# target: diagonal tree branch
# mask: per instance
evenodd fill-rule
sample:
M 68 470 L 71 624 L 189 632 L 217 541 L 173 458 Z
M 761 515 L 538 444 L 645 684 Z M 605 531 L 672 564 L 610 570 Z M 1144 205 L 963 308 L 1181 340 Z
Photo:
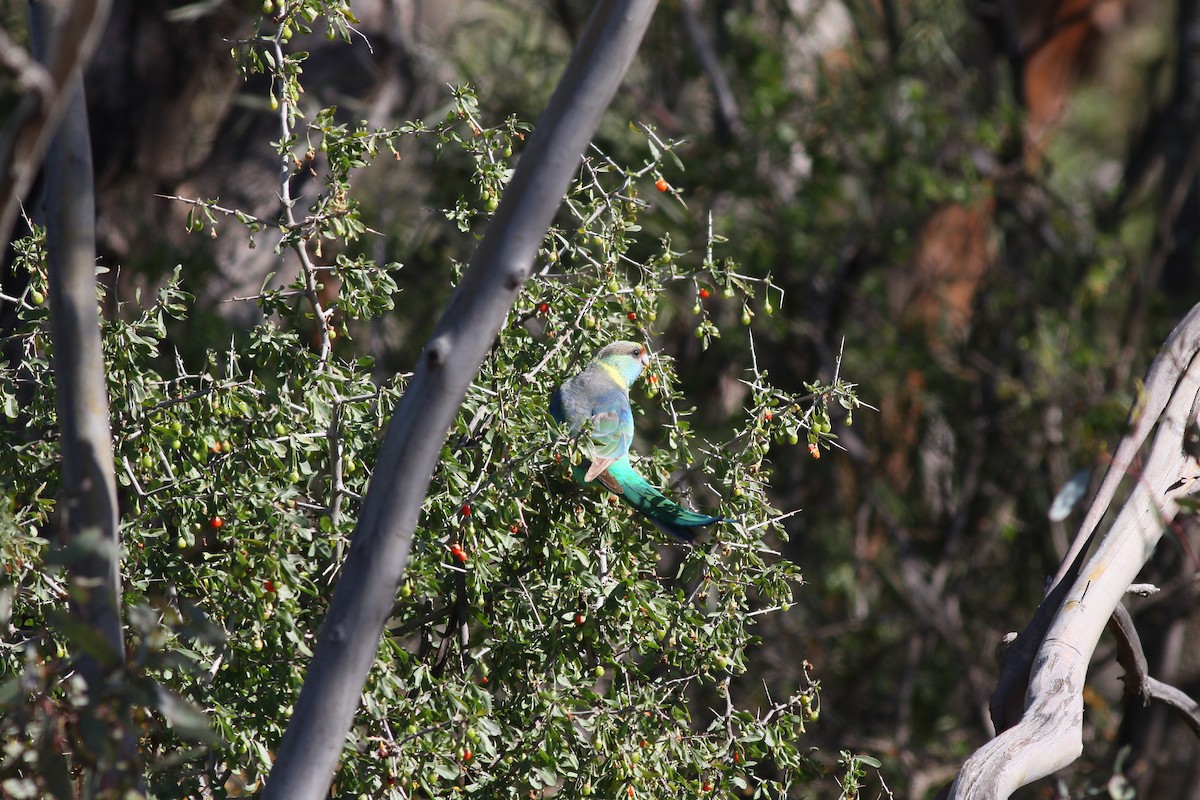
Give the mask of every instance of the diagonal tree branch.
M 453 417 L 515 298 L 529 275 L 539 247 L 591 137 L 631 63 L 655 8 L 655 0 L 604 0 L 598 4 L 547 107 L 541 117 L 496 214 L 421 357 L 411 381 L 390 422 L 345 563 L 302 690 L 264 794 L 265 800 L 315 800 L 326 796 L 386 620 L 392 608 L 430 478 Z

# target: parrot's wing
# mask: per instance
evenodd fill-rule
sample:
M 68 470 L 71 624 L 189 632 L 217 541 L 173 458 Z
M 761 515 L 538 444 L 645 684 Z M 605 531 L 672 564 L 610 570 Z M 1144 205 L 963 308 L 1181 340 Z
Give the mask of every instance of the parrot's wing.
M 590 474 L 589 481 L 610 464 L 627 454 L 632 443 L 634 426 L 631 410 L 627 398 L 619 397 L 617 403 L 605 403 L 606 408 L 593 408 L 591 419 L 591 433 L 592 445 L 587 452 L 594 463 L 605 462 L 604 467 L 595 468 L 595 474 Z

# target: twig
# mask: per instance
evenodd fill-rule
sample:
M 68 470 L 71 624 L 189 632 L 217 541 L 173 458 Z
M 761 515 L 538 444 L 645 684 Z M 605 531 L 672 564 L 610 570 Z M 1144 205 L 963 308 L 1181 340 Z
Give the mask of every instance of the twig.
M 1178 712 L 1196 736 L 1200 738 L 1200 705 L 1178 688 L 1149 676 L 1147 662 L 1138 634 L 1128 611 L 1123 604 L 1117 603 L 1107 628 L 1116 640 L 1118 662 L 1125 671 L 1125 697 L 1135 698 L 1144 706 L 1153 701 L 1158 701 Z
M 324 309 L 318 291 L 318 283 L 315 270 L 308 254 L 304 238 L 299 238 L 291 247 L 300 259 L 306 294 L 314 313 L 319 340 L 318 373 L 323 372 L 329 360 L 331 352 L 330 321 L 331 310 Z M 281 192 L 280 197 L 287 226 L 290 230 L 297 227 L 294 211 L 295 200 L 291 196 L 291 177 L 293 157 L 287 145 L 293 135 L 289 119 L 291 102 L 286 99 L 278 105 L 281 131 L 281 145 L 284 149 L 281 160 Z M 276 62 L 281 68 L 285 61 L 282 44 L 284 29 L 281 25 L 272 40 Z

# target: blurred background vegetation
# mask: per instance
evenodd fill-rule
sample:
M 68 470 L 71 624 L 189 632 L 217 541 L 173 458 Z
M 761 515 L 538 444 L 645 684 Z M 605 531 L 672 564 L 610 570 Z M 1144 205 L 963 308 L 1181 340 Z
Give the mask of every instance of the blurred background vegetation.
M 807 657 L 822 680 L 822 716 L 808 738 L 822 749 L 856 748 L 880 756 L 896 797 L 930 797 L 991 733 L 987 712 L 1000 636 L 1025 625 L 1074 530 L 1045 516 L 1054 493 L 1078 469 L 1100 466 L 1120 433 L 1148 360 L 1197 294 L 1195 237 L 1200 229 L 1200 17 L 1195 0 L 1010 2 L 761 0 L 665 1 L 596 143 L 623 164 L 644 158 L 645 140 L 631 120 L 687 143 L 678 151 L 686 170 L 664 173 L 687 204 L 657 203 L 639 222 L 678 252 L 702 253 L 709 224 L 729 239 L 717 255 L 781 289 L 754 304 L 757 364 L 783 389 L 803 394 L 805 381 L 831 378 L 840 352 L 842 372 L 879 411 L 834 423 L 843 451 L 816 460 L 783 442 L 775 454 L 774 505 L 795 510 L 785 551 L 810 583 L 789 611 L 765 621 L 744 687 L 795 686 Z M 118 0 L 87 83 L 97 178 L 100 247 L 114 299 L 161 284 L 177 262 L 200 304 L 171 342 L 188 361 L 253 323 L 256 307 L 228 299 L 256 294 L 268 272 L 296 270 L 264 240 L 249 250 L 242 235 L 188 236 L 185 207 L 161 196 L 218 197 L 223 205 L 269 216 L 277 207 L 276 125 L 260 75 L 243 82 L 230 67 L 230 41 L 247 35 L 262 3 Z M 316 33 L 292 44 L 312 52 L 303 77 L 313 109 L 336 104 L 341 120 L 383 126 L 446 114 L 453 102 L 447 84 L 472 84 L 487 119 L 536 119 L 593 4 L 581 0 L 356 0 L 360 35 L 350 47 Z M 468 175 L 422 151 L 403 152 L 354 178 L 366 224 L 385 235 L 361 240 L 364 255 L 405 264 L 395 312 L 354 337 L 385 374 L 410 368 L 445 301 L 447 266 L 470 255 L 446 215 Z M 1142 797 L 1200 797 L 1200 760 L 1193 737 L 1157 709 L 1122 709 L 1111 649 L 1102 642 L 1088 699 L 1085 757 L 1064 781 L 1076 795 L 1108 781 L 1123 747 L 1133 748 L 1121 766 Z M 682 288 L 654 323 L 655 347 L 672 355 L 701 429 L 724 430 L 746 400 L 744 348 L 717 338 L 706 351 L 694 335 L 693 294 Z M 1190 556 L 1168 543 L 1148 568 L 1147 579 L 1179 588 L 1133 608 L 1156 674 L 1198 694 Z M 718 329 L 740 330 L 745 308 L 717 292 L 704 303 Z M 1045 782 L 1027 797 L 1057 796 Z M 23 4 L 5 2 L 6 26 Z

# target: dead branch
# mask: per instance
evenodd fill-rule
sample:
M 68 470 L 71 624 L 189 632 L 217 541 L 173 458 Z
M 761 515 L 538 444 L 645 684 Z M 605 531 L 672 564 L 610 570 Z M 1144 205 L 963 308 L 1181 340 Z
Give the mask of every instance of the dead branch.
M 1117 660 L 1125 672 L 1125 694 L 1127 698 L 1135 698 L 1145 705 L 1153 701 L 1161 702 L 1179 713 L 1196 736 L 1200 737 L 1200 705 L 1182 691 L 1149 675 L 1147 661 L 1131 617 L 1124 605 L 1119 603 L 1116 607 L 1108 626 L 1109 631 L 1115 638 L 1117 649 Z
M 1195 419 L 1200 391 L 1200 309 L 1197 305 L 1172 333 L 1148 372 L 1143 397 L 1131 415 L 1132 431 L 1122 440 L 1074 541 L 1033 620 L 1002 656 L 1002 674 L 991 707 L 1000 734 L 968 759 L 951 789 L 951 798 L 1005 798 L 1018 788 L 1072 763 L 1082 751 L 1082 692 L 1088 664 L 1100 636 L 1119 603 L 1178 510 L 1176 499 L 1196 490 L 1197 462 L 1183 450 L 1183 437 L 1188 424 Z M 1120 483 L 1127 475 L 1136 478 L 1131 494 L 1089 560 L 1087 554 Z M 1133 471 L 1134 459 L 1154 428 L 1158 427 L 1140 476 Z M 1024 711 L 1013 725 L 1018 694 L 1024 694 Z

